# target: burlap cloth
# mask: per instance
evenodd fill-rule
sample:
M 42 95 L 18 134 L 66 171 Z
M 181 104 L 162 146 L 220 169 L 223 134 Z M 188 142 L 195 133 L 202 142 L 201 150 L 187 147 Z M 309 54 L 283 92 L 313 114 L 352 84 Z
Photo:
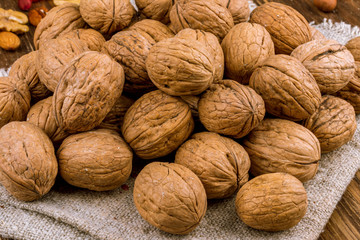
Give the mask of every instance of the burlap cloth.
M 255 230 L 244 225 L 237 217 L 234 206 L 234 198 L 209 202 L 207 212 L 199 227 L 187 236 L 176 236 L 162 232 L 151 226 L 139 216 L 132 201 L 132 193 L 134 178 L 130 178 L 126 183 L 130 189 L 122 188 L 108 192 L 95 192 L 76 188 L 59 181 L 53 189 L 41 200 L 29 203 L 20 202 L 11 197 L 1 185 L 0 188 L 0 236 L 18 239 L 46 240 L 51 239 L 139 239 L 280 239 L 316 239 L 319 235 L 327 222 L 337 203 L 356 172 L 360 166 L 360 132 L 358 127 L 353 140 L 335 152 L 323 155 L 317 175 L 305 185 L 308 195 L 309 205 L 307 213 L 300 223 L 290 230 L 277 233 L 268 233 Z M 331 21 L 324 20 L 322 24 L 316 26 L 326 37 L 334 39 L 344 44 L 350 39 L 359 35 L 359 29 L 343 23 L 332 24 Z M 360 115 L 357 120 L 360 126 Z

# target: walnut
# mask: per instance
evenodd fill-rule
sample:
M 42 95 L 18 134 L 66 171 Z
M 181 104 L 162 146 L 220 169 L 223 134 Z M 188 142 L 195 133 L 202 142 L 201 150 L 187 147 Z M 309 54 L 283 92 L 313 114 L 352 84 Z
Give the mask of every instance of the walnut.
M 290 54 L 296 47 L 309 41 L 311 41 L 312 36 L 310 28 L 308 23 L 304 17 L 297 11 L 291 7 L 280 3 L 272 2 L 268 2 L 256 8 L 251 14 L 250 18 L 250 22 L 259 24 L 264 26 L 271 36 L 275 46 L 275 52 L 278 54 Z
M 80 11 L 81 15 L 85 21 L 94 29 L 105 35 L 110 35 L 123 29 L 129 25 L 135 13 L 135 8 L 131 5 L 130 0 L 101 0 L 97 1 L 89 0 L 81 0 L 80 5 Z
M 146 68 L 152 82 L 161 90 L 170 95 L 178 96 L 185 95 L 198 95 L 208 88 L 213 81 L 215 73 L 215 68 L 214 57 L 207 47 L 202 42 L 179 38 L 170 38 L 159 42 L 152 47 L 146 60 Z
M 17 34 L 21 34 L 29 31 L 29 26 L 25 24 L 27 24 L 28 23 L 28 19 L 27 15 L 22 12 L 11 10 L 13 9 L 6 9 L 0 8 L 0 31 L 13 32 Z
M 301 125 L 288 120 L 278 119 L 265 119 L 247 135 L 243 142 L 243 146 L 250 156 L 251 162 L 251 173 L 255 176 L 268 173 L 283 172 L 293 175 L 301 181 L 306 182 L 314 177 L 318 169 L 319 162 L 321 155 L 320 145 L 319 141 L 313 133 Z
M 59 143 L 69 135 L 69 134 L 60 129 L 56 122 L 54 114 L 52 110 L 52 105 L 53 97 L 51 96 L 38 102 L 30 108 L 29 112 L 28 112 L 26 121 L 30 122 L 43 130 L 48 136 L 52 141 L 55 144 Z
M 264 61 L 253 73 L 250 79 L 249 86 L 254 89 L 257 93 L 261 95 L 265 102 L 266 111 L 278 117 L 296 121 L 305 119 L 315 112 L 319 105 L 321 100 L 321 95 L 320 90 L 314 78 L 308 70 L 302 65 L 300 61 L 292 57 L 285 55 L 273 55 Z
M 355 71 L 354 59 L 352 55 L 345 47 L 334 40 L 315 40 L 298 46 L 291 54 L 291 56 L 297 58 L 310 72 L 316 80 L 322 94 L 331 94 L 336 92 L 347 85 L 347 84 L 353 76 Z
M 143 35 L 139 32 L 135 30 L 130 30 L 128 31 L 122 31 L 117 33 L 108 41 L 104 45 L 102 51 L 107 54 L 114 58 L 124 68 L 126 81 L 125 82 L 124 91 L 130 93 L 138 93 L 142 94 L 157 89 L 151 81 L 146 70 L 145 61 L 150 51 L 150 48 L 156 43 L 151 37 L 147 35 Z
M 146 34 L 153 38 L 155 42 L 158 42 L 165 39 L 173 37 L 174 35 L 170 29 L 167 26 L 160 22 L 155 20 L 149 19 L 145 19 L 138 22 L 137 22 L 129 27 L 129 30 L 134 30 L 138 31 L 142 34 Z
M 333 96 L 325 95 L 327 96 L 323 96 L 322 101 L 319 108 L 308 118 L 304 122 L 304 126 L 313 132 L 320 142 L 321 152 L 324 153 L 332 151 L 340 147 L 346 143 L 351 140 L 356 130 L 357 126 L 354 109 L 351 104 L 340 98 Z
M 174 0 L 135 0 L 136 5 L 138 8 L 140 13 L 146 17 L 152 19 L 160 21 L 166 25 L 169 21 L 169 13 L 173 4 Z
M 153 162 L 144 167 L 135 180 L 133 196 L 135 205 L 138 211 L 143 218 L 152 225 L 164 231 L 174 234 L 186 234 L 194 230 L 200 223 L 206 212 L 207 206 L 206 192 L 200 180 L 192 171 L 181 165 L 174 163 Z
M 170 153 L 179 147 L 190 135 L 194 128 L 194 124 L 189 106 L 179 98 L 170 96 L 159 90 L 158 90 L 145 94 L 139 98 L 128 110 L 125 115 L 122 127 L 122 133 L 126 141 L 138 156 L 144 159 L 152 159 L 168 155 Z
M 208 132 L 195 133 L 189 140 L 188 140 L 176 151 L 175 162 L 188 168 L 196 174 L 204 185 L 206 193 L 208 199 L 229 197 L 239 189 L 244 184 L 248 181 L 249 176 L 248 172 L 250 167 L 250 160 L 249 156 L 243 147 L 232 139 L 220 136 L 219 134 Z
M 9 73 L 9 76 L 14 78 L 18 81 L 25 81 L 29 88 L 31 96 L 31 100 L 35 102 L 39 100 L 43 99 L 51 95 L 51 91 L 47 89 L 45 85 L 40 81 L 35 65 L 37 55 L 38 51 L 34 51 L 24 55 L 14 62 Z
M 88 50 L 87 44 L 79 40 L 75 39 L 53 39 L 45 42 L 38 52 L 36 59 L 36 69 L 38 73 L 40 81 L 51 91 L 54 92 L 57 86 L 64 68 L 73 58 L 82 53 Z
M 271 39 L 270 35 L 265 28 L 258 24 L 245 22 L 247 23 L 241 23 L 232 28 L 223 40 L 221 45 L 224 52 L 225 60 L 225 73 L 228 78 L 235 80 L 243 84 L 248 84 L 250 76 L 257 66 L 270 56 L 275 54 L 274 49 L 274 44 Z
M 90 50 L 95 51 L 101 51 L 101 50 L 103 46 L 106 41 L 102 34 L 93 29 L 76 29 L 74 30 L 69 32 L 62 35 L 61 38 L 66 38 L 70 40 L 73 39 L 77 39 L 84 42 Z
M 33 201 L 39 199 L 49 191 L 55 182 L 58 170 L 58 164 L 55 155 L 54 148 L 50 140 L 42 130 L 31 123 L 14 121 L 4 126 L 0 129 L 0 182 L 6 189 L 9 193 L 19 200 L 26 201 Z
M 124 81 L 124 71 L 120 64 L 105 54 L 93 51 L 88 51 L 73 59 L 62 72 L 60 80 L 53 97 L 53 110 L 55 114 L 56 124 L 65 131 L 72 133 L 90 130 L 100 124 L 109 112 L 122 92 Z
M 71 185 L 97 191 L 106 191 L 115 189 L 119 187 L 129 178 L 132 168 L 132 151 L 118 133 L 112 130 L 104 129 L 99 129 L 82 133 L 72 135 L 66 138 L 62 143 L 57 152 L 59 164 L 59 171 L 62 178 Z
M 188 95 L 184 95 L 186 96 L 180 96 L 181 99 L 186 103 L 187 103 L 190 108 L 191 112 L 193 117 L 198 119 L 199 117 L 198 109 L 198 105 L 200 98 L 200 96 Z
M 83 28 L 87 26 L 85 22 L 82 18 L 79 11 L 79 6 L 75 4 L 71 3 L 66 4 L 52 8 L 42 20 L 37 27 L 34 34 L 34 44 L 36 49 L 39 49 L 42 44 L 48 40 L 56 38 L 61 35 L 75 29 Z
M 175 3 L 170 12 L 171 27 L 176 33 L 185 28 L 199 29 L 205 31 L 209 32 L 215 35 L 219 40 L 223 39 L 230 29 L 234 26 L 234 22 L 231 14 L 229 10 L 224 7 L 220 2 L 212 0 L 190 0 L 192 1 L 184 0 L 179 0 L 175 2 Z
M 312 36 L 311 40 L 326 40 L 326 37 L 318 30 L 314 27 L 310 26 L 308 27 L 310 27 L 311 35 Z
M 235 25 L 240 23 L 248 21 L 250 15 L 250 11 L 249 4 L 247 0 L 218 0 L 221 4 L 221 5 L 225 7 L 229 10 L 232 15 L 233 19 Z
M 265 107 L 263 99 L 252 89 L 250 87 L 242 85 L 235 81 L 231 80 L 225 80 L 211 85 L 209 90 L 202 95 L 199 102 L 198 108 L 200 120 L 207 130 L 221 134 L 227 135 L 236 138 L 240 138 L 248 134 L 253 128 L 257 126 L 264 117 L 265 113 Z
M 347 42 L 347 44 L 345 46 L 352 54 L 355 60 L 356 61 L 360 61 L 360 36 L 355 38 L 354 38 Z
M 31 97 L 29 89 L 27 85 L 24 81 L 19 81 L 18 79 L 11 77 L 0 77 L 0 128 L 9 122 L 14 121 L 24 121 L 29 110 L 30 106 Z
M 302 183 L 294 177 L 285 173 L 273 173 L 261 175 L 255 178 L 246 183 L 240 190 L 237 195 L 235 204 L 237 213 L 238 215 L 245 224 L 253 228 L 272 232 L 286 230 L 298 224 L 305 214 L 306 213 L 308 204 L 306 191 Z

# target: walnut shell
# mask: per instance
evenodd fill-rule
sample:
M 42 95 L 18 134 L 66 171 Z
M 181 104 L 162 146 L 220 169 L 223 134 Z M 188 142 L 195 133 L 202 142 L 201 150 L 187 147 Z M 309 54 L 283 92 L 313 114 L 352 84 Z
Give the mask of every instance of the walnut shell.
M 134 30 L 138 31 L 142 34 L 147 34 L 154 39 L 155 43 L 165 39 L 169 38 L 174 37 L 174 35 L 170 29 L 167 26 L 160 22 L 155 20 L 149 19 L 145 19 L 138 22 L 137 22 L 129 27 L 129 30 Z
M 181 165 L 173 163 L 153 162 L 144 167 L 135 180 L 133 196 L 135 205 L 138 211 L 143 218 L 152 225 L 164 231 L 174 234 L 186 234 L 194 230 L 200 223 L 206 212 L 207 206 L 206 192 L 200 180 L 192 171 Z
M 24 55 L 14 62 L 9 72 L 9 76 L 14 78 L 18 81 L 25 81 L 29 88 L 31 96 L 31 101 L 37 101 L 45 98 L 51 95 L 51 91 L 47 89 L 45 85 L 40 81 L 35 65 L 37 54 L 38 51 L 34 51 Z
M 51 91 L 54 92 L 57 86 L 64 68 L 72 59 L 83 52 L 88 51 L 87 44 L 79 40 L 75 39 L 51 39 L 44 43 L 38 52 L 35 65 L 39 76 L 40 81 Z
M 186 103 L 187 103 L 190 108 L 191 112 L 193 117 L 198 119 L 199 115 L 198 110 L 198 105 L 200 98 L 200 96 L 188 95 L 184 96 L 180 96 L 181 99 Z
M 55 38 L 75 29 L 83 28 L 87 26 L 87 25 L 80 15 L 79 7 L 77 4 L 69 3 L 68 3 L 52 8 L 41 21 L 37 27 L 34 34 L 34 44 L 36 49 L 39 49 L 42 44 L 47 41 Z
M 347 44 L 345 46 L 352 54 L 355 60 L 356 61 L 360 61 L 360 36 L 355 38 L 354 38 L 347 42 Z
M 0 128 L 9 122 L 14 121 L 21 121 L 25 120 L 27 114 L 30 108 L 31 97 L 28 85 L 23 81 L 18 80 L 12 77 L 0 77 Z
M 321 100 L 321 95 L 320 90 L 314 78 L 308 70 L 302 65 L 300 61 L 292 57 L 285 55 L 273 55 L 264 61 L 253 73 L 249 82 L 249 86 L 254 89 L 257 93 L 261 95 L 265 102 L 266 111 L 278 117 L 296 121 L 305 119 L 315 112 L 319 105 Z
M 311 35 L 312 36 L 311 40 L 326 40 L 326 37 L 318 30 L 314 27 L 310 26 L 308 27 L 310 27 Z
M 150 79 L 146 70 L 145 61 L 149 53 L 151 48 L 155 43 L 153 39 L 134 30 L 129 30 L 116 33 L 111 39 L 104 44 L 102 51 L 103 52 L 109 55 L 117 61 L 124 69 L 126 81 L 125 82 L 124 91 L 130 93 L 138 93 L 142 94 L 150 91 L 156 89 L 156 88 Z
M 122 127 L 122 133 L 126 141 L 138 156 L 144 159 L 152 159 L 165 156 L 179 147 L 190 135 L 194 127 L 194 123 L 192 118 L 190 109 L 186 103 L 179 98 L 170 96 L 160 90 L 156 90 L 146 94 L 139 98 L 128 110 L 125 115 Z
M 49 191 L 55 182 L 58 170 L 58 164 L 55 155 L 54 148 L 50 140 L 42 130 L 31 123 L 14 121 L 4 126 L 0 129 L 0 182 L 6 189 L 9 193 L 19 200 L 26 201 L 33 201 L 39 199 Z
M 274 2 L 268 2 L 258 7 L 251 13 L 250 18 L 250 22 L 259 24 L 265 27 L 271 36 L 275 46 L 275 50 L 276 54 L 290 54 L 296 47 L 309 41 L 311 41 L 312 36 L 310 28 L 308 23 L 304 17 L 297 11 L 291 7 L 280 3 Z
M 123 29 L 129 25 L 135 13 L 135 8 L 131 5 L 130 0 L 101 0 L 97 1 L 89 0 L 80 0 L 80 11 L 81 15 L 85 21 L 87 23 L 94 29 L 105 35 L 110 35 Z
M 314 40 L 298 46 L 291 54 L 291 56 L 297 58 L 310 72 L 316 80 L 322 94 L 329 94 L 334 93 L 346 86 L 347 84 L 353 76 L 355 71 L 355 65 L 353 55 L 342 45 L 334 40 Z
M 270 56 L 275 54 L 274 45 L 269 34 L 264 27 L 258 24 L 245 22 L 238 24 L 230 30 L 223 40 L 221 46 L 224 52 L 225 60 L 225 75 L 229 78 L 237 81 L 243 84 L 248 84 L 250 76 L 257 66 Z
M 219 0 L 220 3 L 229 10 L 233 18 L 234 23 L 235 25 L 240 23 L 248 21 L 250 15 L 250 11 L 249 4 L 247 0 Z
M 58 143 L 65 139 L 69 134 L 59 128 L 56 122 L 54 114 L 52 110 L 52 105 L 53 97 L 51 96 L 38 102 L 31 107 L 27 115 L 27 121 L 35 125 L 40 128 L 46 133 L 53 143 Z
M 248 172 L 250 167 L 250 160 L 249 156 L 243 147 L 232 139 L 220 136 L 219 134 L 208 132 L 195 133 L 189 140 L 188 140 L 180 146 L 176 153 L 175 159 L 175 163 L 183 165 L 195 173 L 199 178 L 204 186 L 206 193 L 208 199 L 229 197 L 239 189 L 244 184 L 248 181 L 249 176 Z
M 57 156 L 59 161 L 59 171 L 62 178 L 71 185 L 96 191 L 106 191 L 115 189 L 119 187 L 129 178 L 132 168 L 132 151 L 118 133 L 112 130 L 104 129 L 100 129 L 72 135 L 66 138 L 62 143 L 57 152 Z
M 356 118 L 354 109 L 351 104 L 340 98 L 333 96 L 327 95 L 322 97 L 322 101 L 317 111 L 304 121 L 304 126 L 314 133 L 319 140 L 321 148 L 321 152 L 324 153 L 332 151 L 340 147 L 345 144 L 352 139 L 357 127 Z
M 166 25 L 169 21 L 169 13 L 173 4 L 174 0 L 135 0 L 136 6 L 138 7 L 140 14 L 144 15 L 147 18 L 155 20 L 160 21 Z
M 215 35 L 212 34 L 208 32 L 205 32 L 201 30 L 196 30 L 188 28 L 184 29 L 177 33 L 175 37 L 195 41 L 200 41 L 203 45 L 207 47 L 208 51 L 214 56 L 214 60 L 213 60 L 215 68 L 214 82 L 217 82 L 222 80 L 223 79 L 224 69 L 224 54 L 220 44 Z
M 273 173 L 261 175 L 255 178 L 246 183 L 240 190 L 237 195 L 235 204 L 237 213 L 238 215 L 245 224 L 256 229 L 268 231 L 280 231 L 288 229 L 298 224 L 305 214 L 307 210 L 308 201 L 307 200 L 307 195 L 302 183 L 294 177 L 285 173 Z
M 61 36 L 61 38 L 73 39 L 77 39 L 84 42 L 87 46 L 89 50 L 94 51 L 101 51 L 101 50 L 103 46 L 106 41 L 102 34 L 93 29 L 76 29 L 74 30 L 66 33 Z
M 159 42 L 152 47 L 146 60 L 146 68 L 152 82 L 161 90 L 170 95 L 178 96 L 185 95 L 198 95 L 208 88 L 213 81 L 215 73 L 215 69 L 214 56 L 202 42 L 197 41 L 193 41 L 190 39 L 170 38 Z
M 314 177 L 318 169 L 319 161 L 321 156 L 320 143 L 313 133 L 301 125 L 288 120 L 278 119 L 265 119 L 255 128 L 247 136 L 243 142 L 243 146 L 250 156 L 251 162 L 251 167 L 250 172 L 255 176 L 268 173 L 283 172 L 293 175 L 301 181 L 306 182 Z
M 198 111 L 201 122 L 208 131 L 214 132 L 230 136 L 234 138 L 240 138 L 248 134 L 253 128 L 257 126 L 264 117 L 265 113 L 265 107 L 263 99 L 252 89 L 250 87 L 242 85 L 235 81 L 231 80 L 225 80 L 211 85 L 209 90 L 206 91 L 200 98 Z
M 187 28 L 198 29 L 214 34 L 219 40 L 223 39 L 230 29 L 234 26 L 234 22 L 231 14 L 229 10 L 224 7 L 220 2 L 211 0 L 210 1 L 196 0 L 187 1 L 185 0 L 181 1 L 177 0 L 175 3 L 170 12 L 171 27 L 176 33 L 183 29 Z
M 87 51 L 72 60 L 63 71 L 58 85 L 53 96 L 53 110 L 55 114 L 55 118 L 58 125 L 65 131 L 72 133 L 82 131 L 87 131 L 101 124 L 101 123 L 121 95 L 124 83 L 124 71 L 120 64 L 105 54 L 93 51 Z

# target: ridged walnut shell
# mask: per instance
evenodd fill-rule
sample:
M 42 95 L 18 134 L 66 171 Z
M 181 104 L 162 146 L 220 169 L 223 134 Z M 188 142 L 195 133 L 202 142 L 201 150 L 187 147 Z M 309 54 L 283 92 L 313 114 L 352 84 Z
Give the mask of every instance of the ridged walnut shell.
M 57 86 L 64 68 L 73 58 L 84 52 L 89 50 L 86 43 L 76 39 L 53 39 L 44 43 L 38 52 L 35 65 L 39 76 L 40 81 L 51 91 L 54 92 Z
M 53 96 L 53 110 L 55 114 L 56 124 L 65 131 L 72 133 L 90 130 L 99 125 L 110 111 L 116 101 L 121 95 L 124 83 L 124 71 L 120 64 L 105 54 L 93 51 L 89 51 L 80 55 L 72 60 L 63 71 L 58 85 Z
M 199 178 L 204 186 L 206 193 L 208 199 L 218 199 L 230 197 L 232 195 L 243 185 L 248 181 L 249 176 L 250 160 L 249 156 L 243 147 L 232 139 L 220 136 L 219 134 L 208 132 L 195 133 L 189 140 L 188 140 L 177 150 L 175 158 L 175 163 L 183 165 L 195 173 Z
M 66 138 L 62 143 L 57 152 L 59 164 L 59 171 L 62 178 L 71 185 L 96 191 L 106 191 L 115 189 L 119 187 L 129 178 L 132 168 L 132 160 L 133 158 L 132 151 L 118 133 L 112 130 L 104 129 L 99 129 L 82 133 L 72 135 Z
M 49 191 L 55 182 L 58 170 L 58 165 L 54 150 L 52 143 L 46 134 L 41 129 L 30 123 L 26 122 L 19 122 L 15 121 L 3 126 L 0 130 L 0 183 L 5 187 L 7 191 L 17 199 L 23 201 L 33 201 L 39 199 Z
M 62 35 L 61 38 L 73 39 L 77 39 L 84 42 L 87 46 L 89 50 L 94 51 L 101 51 L 101 50 L 103 46 L 106 41 L 102 34 L 97 31 L 93 29 L 76 29 L 74 30 L 69 32 Z
M 249 4 L 247 0 L 219 0 L 217 1 L 221 2 L 222 6 L 226 7 L 230 12 L 233 18 L 234 23 L 235 25 L 240 23 L 248 21 L 250 15 L 250 11 Z
M 207 206 L 206 192 L 200 180 L 192 171 L 181 165 L 172 163 L 153 162 L 144 167 L 135 180 L 133 196 L 135 205 L 139 213 L 147 222 L 163 231 L 175 234 L 187 234 L 195 229 L 200 223 L 206 212 Z
M 152 82 L 161 90 L 170 95 L 178 96 L 185 95 L 198 95 L 207 89 L 214 80 L 215 70 L 214 56 L 202 42 L 197 41 L 193 41 L 190 39 L 170 38 L 159 42 L 152 47 L 146 60 L 146 68 Z
M 155 42 L 158 42 L 165 39 L 169 38 L 174 37 L 173 33 L 167 26 L 160 22 L 155 20 L 149 19 L 145 19 L 138 22 L 137 22 L 129 27 L 129 30 L 134 30 L 138 31 L 142 34 L 147 34 L 152 38 L 153 38 Z
M 135 0 L 136 5 L 140 11 L 138 12 L 146 18 L 147 18 L 159 21 L 165 24 L 169 23 L 169 13 L 173 4 L 174 0 Z
M 320 106 L 313 115 L 304 121 L 304 126 L 314 133 L 319 140 L 321 148 L 321 153 L 326 153 L 334 150 L 340 147 L 345 144 L 352 139 L 357 127 L 356 118 L 354 109 L 351 104 L 340 98 L 333 96 L 327 95 L 322 98 Z
M 212 34 L 208 32 L 205 32 L 201 30 L 196 30 L 188 28 L 182 30 L 178 33 L 177 33 L 175 37 L 195 41 L 200 41 L 203 45 L 207 47 L 208 50 L 214 57 L 215 73 L 213 82 L 217 82 L 223 80 L 224 68 L 224 54 L 220 44 L 215 35 Z
M 9 122 L 14 121 L 22 121 L 26 119 L 26 116 L 30 108 L 31 97 L 28 85 L 23 81 L 18 80 L 12 77 L 0 77 L 0 128 Z
M 46 133 L 53 143 L 58 143 L 70 135 L 64 131 L 57 125 L 53 111 L 52 105 L 53 97 L 51 96 L 38 102 L 31 107 L 27 115 L 27 121 L 35 125 L 40 128 Z
M 199 29 L 214 34 L 219 40 L 223 39 L 230 29 L 234 26 L 234 22 L 230 11 L 219 2 L 211 0 L 207 1 L 201 0 L 190 0 L 192 1 L 185 0 L 179 1 L 179 0 L 175 2 L 175 3 L 170 12 L 171 29 L 173 29 L 176 33 L 186 28 Z
M 51 91 L 49 91 L 46 87 L 40 80 L 34 63 L 36 62 L 37 51 L 34 51 L 24 55 L 14 62 L 10 69 L 9 76 L 14 78 L 18 81 L 25 81 L 29 88 L 31 96 L 31 100 L 34 102 L 46 98 L 51 95 Z
M 231 80 L 224 80 L 220 82 L 211 85 L 210 89 L 205 92 L 200 98 L 198 111 L 201 122 L 208 131 L 214 132 L 236 138 L 240 138 L 248 134 L 253 128 L 257 126 L 264 117 L 265 113 L 265 105 L 263 99 L 254 90 L 247 86 L 239 84 L 238 82 Z
M 160 90 L 156 90 L 146 94 L 139 98 L 128 110 L 125 115 L 122 127 L 122 133 L 126 141 L 138 156 L 144 159 L 152 159 L 165 156 L 178 148 L 190 135 L 194 127 L 194 123 L 192 118 L 190 109 L 186 103 L 179 98 L 170 96 Z
M 238 24 L 232 28 L 222 41 L 221 46 L 223 50 L 225 58 L 225 73 L 226 77 L 237 81 L 243 84 L 248 84 L 250 76 L 257 66 L 270 56 L 275 54 L 274 45 L 270 35 L 265 28 L 258 24 L 250 23 L 247 22 Z
M 280 3 L 274 2 L 268 2 L 256 8 L 251 14 L 250 18 L 250 22 L 259 24 L 265 27 L 271 36 L 275 46 L 275 50 L 276 54 L 290 54 L 296 47 L 309 41 L 311 41 L 312 36 L 310 28 L 308 23 L 306 19 L 297 11 L 291 7 Z
M 298 224 L 305 214 L 307 210 L 308 201 L 307 200 L 307 194 L 303 185 L 297 178 L 285 173 L 273 173 L 261 175 L 255 178 L 246 183 L 239 191 L 236 198 L 236 210 L 238 215 L 245 224 L 253 228 L 272 232 L 286 230 Z
M 53 8 L 48 12 L 47 11 L 46 17 L 42 19 L 38 26 L 36 28 L 34 35 L 34 44 L 36 49 L 39 49 L 42 44 L 47 41 L 55 38 L 75 29 L 83 28 L 87 26 L 87 25 L 80 15 L 79 5 L 71 3 L 67 3 Z
M 311 35 L 312 36 L 311 40 L 326 40 L 326 37 L 318 30 L 314 27 L 310 26 L 308 27 L 310 27 Z
M 354 38 L 347 42 L 347 44 L 345 46 L 352 54 L 355 60 L 356 61 L 360 61 L 360 36 L 355 38 Z
M 285 55 L 273 55 L 264 61 L 253 73 L 249 82 L 249 86 L 254 89 L 257 93 L 261 95 L 265 102 L 266 107 L 266 111 L 278 117 L 296 121 L 305 119 L 315 112 L 319 105 L 321 100 L 321 95 L 320 90 L 312 74 L 302 65 L 300 61 L 292 57 Z
M 355 71 L 355 63 L 352 54 L 341 44 L 334 40 L 315 40 L 298 46 L 291 54 L 291 56 L 297 58 L 310 72 L 314 77 L 319 87 L 322 94 L 331 94 L 336 92 L 346 86 L 353 76 Z
M 110 35 L 123 29 L 129 25 L 135 13 L 135 8 L 131 5 L 130 0 L 96 0 L 98 1 L 90 0 L 80 0 L 80 12 L 83 19 L 87 23 L 94 29 L 105 35 Z
M 314 177 L 318 169 L 319 161 L 321 156 L 320 143 L 313 133 L 301 125 L 288 120 L 278 119 L 265 119 L 244 139 L 243 144 L 251 159 L 251 173 L 256 176 L 268 173 L 283 172 L 293 175 L 301 181 L 306 182 Z

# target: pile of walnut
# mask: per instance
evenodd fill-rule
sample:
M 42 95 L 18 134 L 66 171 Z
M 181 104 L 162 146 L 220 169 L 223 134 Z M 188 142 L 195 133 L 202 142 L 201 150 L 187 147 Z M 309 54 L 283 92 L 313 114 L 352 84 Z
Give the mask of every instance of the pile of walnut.
M 345 47 L 333 40 L 328 40 L 319 32 L 311 28 L 305 18 L 292 8 L 278 3 L 267 3 L 255 9 L 251 14 L 246 0 L 154 0 L 135 0 L 139 10 L 138 15 L 128 0 L 81 0 L 80 5 L 65 4 L 52 9 L 37 27 L 34 37 L 35 51 L 20 58 L 13 65 L 9 77 L 0 78 L 0 183 L 17 199 L 28 201 L 39 199 L 51 189 L 58 172 L 65 181 L 72 185 L 97 191 L 116 189 L 127 180 L 132 170 L 133 152 L 145 161 L 155 160 L 143 168 L 134 182 L 133 197 L 136 208 L 144 219 L 161 230 L 175 234 L 187 234 L 198 226 L 207 209 L 207 199 L 227 198 L 237 193 L 234 209 L 244 223 L 254 228 L 267 231 L 279 231 L 294 227 L 307 211 L 307 195 L 302 183 L 315 177 L 322 153 L 333 151 L 351 140 L 356 128 L 355 114 L 360 112 L 360 38 L 352 39 Z M 155 161 L 176 151 L 174 163 Z M 249 171 L 255 177 L 249 181 Z

